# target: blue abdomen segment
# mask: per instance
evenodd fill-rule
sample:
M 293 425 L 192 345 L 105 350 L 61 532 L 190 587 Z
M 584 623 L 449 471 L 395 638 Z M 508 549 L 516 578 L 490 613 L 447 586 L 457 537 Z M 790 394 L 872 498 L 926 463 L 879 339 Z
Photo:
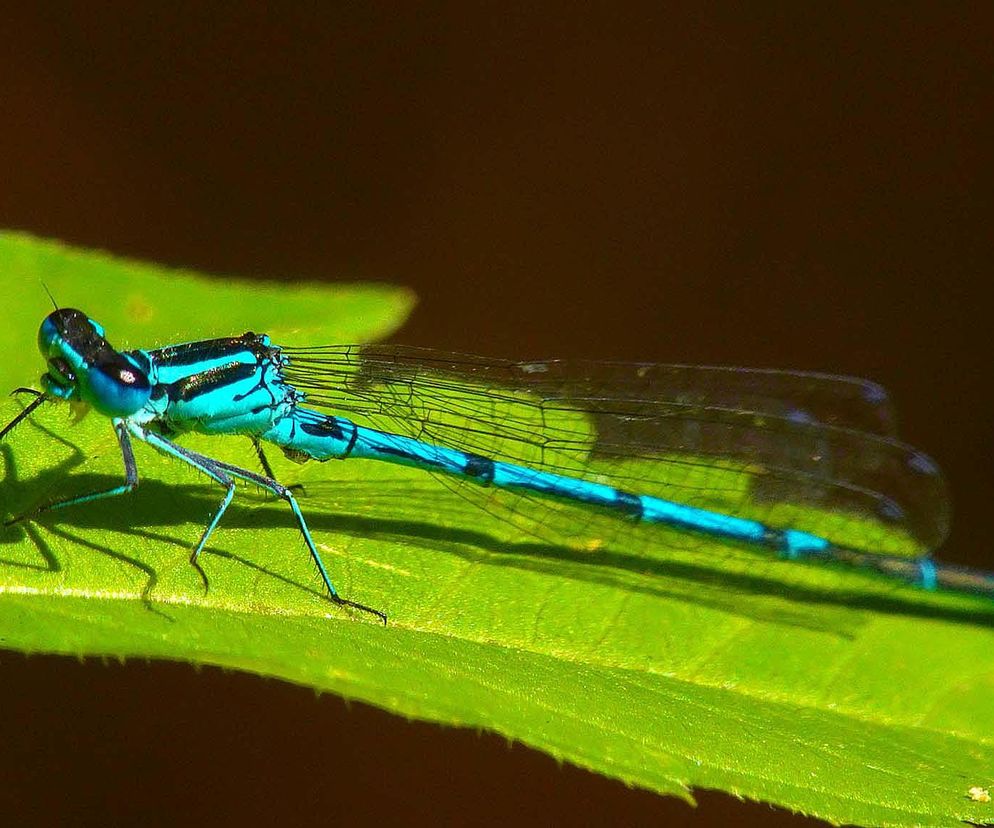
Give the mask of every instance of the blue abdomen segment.
M 665 525 L 759 545 L 779 551 L 789 557 L 824 554 L 832 548 L 829 540 L 814 534 L 794 529 L 777 529 L 758 521 L 691 506 L 653 496 L 624 491 L 611 486 L 551 472 L 541 471 L 360 426 L 345 418 L 328 416 L 297 407 L 292 415 L 279 421 L 263 438 L 279 445 L 293 455 L 321 460 L 353 458 L 371 459 L 460 476 L 486 486 L 538 493 L 616 512 L 620 518 L 646 523 Z

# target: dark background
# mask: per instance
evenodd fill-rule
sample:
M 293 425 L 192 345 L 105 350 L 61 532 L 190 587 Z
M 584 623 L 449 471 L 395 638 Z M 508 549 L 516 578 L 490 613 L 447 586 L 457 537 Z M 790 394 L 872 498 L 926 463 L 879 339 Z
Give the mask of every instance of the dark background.
M 164 12 L 122 3 L 95 17 L 80 5 L 4 11 L 0 72 L 0 224 L 160 262 L 257 277 L 390 280 L 415 287 L 422 303 L 398 340 L 518 358 L 557 355 L 822 369 L 874 377 L 894 391 L 906 439 L 933 452 L 950 477 L 958 515 L 944 558 L 994 565 L 994 551 L 983 537 L 994 489 L 989 342 L 994 62 L 990 5 L 762 5 L 741 9 L 633 3 L 577 13 L 573 4 L 544 3 L 540 8 L 387 5 L 256 6 L 230 14 L 179 4 Z M 731 819 L 787 825 L 806 821 L 708 793 L 698 810 L 585 773 L 491 736 L 412 723 L 276 681 L 168 664 L 109 665 L 4 653 L 0 662 L 0 805 L 7 821 L 156 824 L 186 820 L 303 823 L 566 821 L 722 824 Z

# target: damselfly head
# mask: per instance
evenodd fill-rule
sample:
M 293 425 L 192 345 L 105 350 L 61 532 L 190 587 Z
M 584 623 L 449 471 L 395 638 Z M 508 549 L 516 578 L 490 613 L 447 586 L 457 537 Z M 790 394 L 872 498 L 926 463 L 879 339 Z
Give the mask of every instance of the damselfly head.
M 77 309 L 61 308 L 48 315 L 40 327 L 38 338 L 39 350 L 47 362 L 48 370 L 41 378 L 41 384 L 49 396 L 59 399 L 87 403 L 109 417 L 128 416 L 138 411 L 148 402 L 151 392 L 151 384 L 148 377 L 132 358 L 115 350 L 104 337 L 104 328 Z

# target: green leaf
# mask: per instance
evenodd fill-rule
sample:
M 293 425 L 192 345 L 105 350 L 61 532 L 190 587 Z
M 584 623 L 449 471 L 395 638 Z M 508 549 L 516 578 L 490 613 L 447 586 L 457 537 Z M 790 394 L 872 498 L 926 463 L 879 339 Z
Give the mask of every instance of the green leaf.
M 243 487 L 202 558 L 211 585 L 208 593 L 186 558 L 221 493 L 191 470 L 137 446 L 141 483 L 135 494 L 58 512 L 0 531 L 0 637 L 5 647 L 32 652 L 157 657 L 223 665 L 310 685 L 414 717 L 493 730 L 576 764 L 648 789 L 689 798 L 691 786 L 719 789 L 838 822 L 874 825 L 943 825 L 994 820 L 994 805 L 970 799 L 970 788 L 994 786 L 994 607 L 979 598 L 927 594 L 854 572 L 727 553 L 721 546 L 642 557 L 618 548 L 578 551 L 536 544 L 416 472 L 362 461 L 295 466 L 278 457 L 277 475 L 305 486 L 300 502 L 341 594 L 389 612 L 388 627 L 329 605 L 284 504 Z M 32 384 L 44 368 L 34 346 L 38 325 L 50 307 L 41 280 L 62 305 L 80 307 L 99 320 L 117 347 L 152 346 L 254 329 L 292 345 L 381 337 L 402 320 L 413 301 L 407 292 L 383 286 L 280 286 L 201 277 L 4 233 L 0 237 L 4 324 L 0 332 L 0 389 Z M 17 514 L 49 499 L 111 485 L 121 479 L 121 462 L 109 424 L 92 413 L 75 424 L 67 408 L 44 406 L 0 443 L 0 515 Z M 256 468 L 247 439 L 197 437 L 190 446 Z M 0 401 L 0 424 L 10 421 L 24 402 Z

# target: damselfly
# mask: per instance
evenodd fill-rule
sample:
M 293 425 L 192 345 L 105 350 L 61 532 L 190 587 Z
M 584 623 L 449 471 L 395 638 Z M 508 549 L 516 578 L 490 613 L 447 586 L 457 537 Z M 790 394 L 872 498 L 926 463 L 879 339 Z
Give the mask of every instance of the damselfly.
M 929 555 L 947 534 L 948 496 L 940 473 L 932 459 L 895 439 L 892 409 L 883 388 L 866 380 L 812 373 L 649 364 L 544 361 L 512 362 L 387 345 L 288 348 L 256 332 L 147 350 L 117 351 L 109 344 L 100 325 L 76 309 L 57 309 L 42 322 L 38 344 L 47 365 L 39 390 L 18 388 L 35 397 L 0 433 L 1 439 L 45 401 L 68 401 L 88 406 L 111 420 L 124 461 L 124 482 L 115 487 L 51 503 L 7 521 L 130 492 L 138 481 L 132 437 L 200 471 L 226 490 L 192 552 L 194 566 L 234 495 L 236 479 L 252 483 L 286 501 L 332 602 L 386 617 L 381 611 L 338 596 L 292 490 L 277 481 L 261 443 L 272 443 L 294 462 L 360 459 L 405 465 L 429 472 L 464 495 L 474 491 L 509 520 L 571 540 L 672 543 L 675 532 L 687 539 L 706 537 L 787 556 L 860 566 L 930 588 L 945 587 L 994 595 L 994 574 L 938 563 Z M 191 430 L 211 435 L 245 435 L 255 444 L 262 474 L 186 449 L 174 439 Z

